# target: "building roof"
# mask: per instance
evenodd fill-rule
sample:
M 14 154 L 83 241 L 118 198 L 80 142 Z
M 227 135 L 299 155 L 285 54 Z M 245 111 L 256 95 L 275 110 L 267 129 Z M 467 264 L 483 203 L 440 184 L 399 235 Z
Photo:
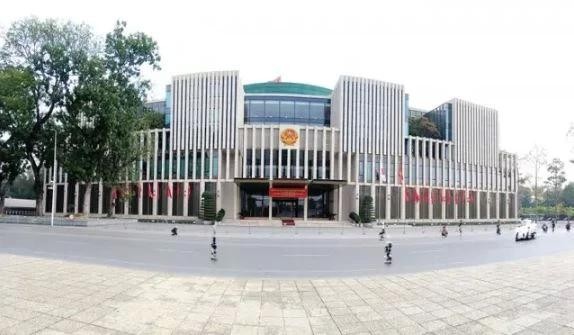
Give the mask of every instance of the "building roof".
M 282 82 L 265 82 L 263 83 L 256 83 L 244 85 L 244 90 L 246 94 L 283 94 L 304 95 L 319 96 L 326 97 L 331 96 L 332 90 L 330 89 L 318 86 L 300 83 Z

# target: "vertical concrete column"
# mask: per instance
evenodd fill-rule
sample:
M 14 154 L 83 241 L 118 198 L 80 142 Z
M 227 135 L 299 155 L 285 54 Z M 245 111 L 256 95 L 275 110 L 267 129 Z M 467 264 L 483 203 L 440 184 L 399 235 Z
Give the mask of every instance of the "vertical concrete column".
M 218 180 L 216 183 L 216 213 L 221 207 L 222 200 L 221 195 L 221 182 Z
M 68 186 L 68 177 L 66 173 L 65 175 L 64 179 L 64 183 L 63 202 L 63 213 L 66 214 L 67 212 Z
M 487 191 L 486 194 L 486 218 L 489 219 L 491 218 L 490 208 L 491 204 L 491 195 L 489 191 Z
M 79 205 L 79 183 L 76 182 L 74 186 L 74 214 L 78 214 L 80 212 L 78 211 Z
M 129 213 L 129 200 L 127 197 L 126 200 L 124 202 L 124 215 L 128 215 Z M 131 192 L 131 191 L 129 183 L 126 182 L 125 185 L 125 189 L 129 191 L 127 192 Z
M 511 217 L 510 213 L 509 212 L 509 205 L 510 201 L 509 197 L 509 193 L 505 193 L 505 217 L 503 218 L 507 219 Z
M 354 211 L 357 213 L 359 213 L 360 203 L 360 188 L 358 183 L 357 182 L 354 186 L 354 207 L 353 211 Z
M 173 216 L 173 197 L 167 197 L 167 215 L 169 216 Z M 173 181 L 169 180 L 167 183 L 167 187 L 171 189 L 173 195 Z
M 157 181 L 153 181 L 153 187 L 154 195 L 152 198 L 152 215 L 156 216 L 157 214 L 158 205 L 158 201 L 160 193 L 160 191 L 158 188 L 158 183 Z
M 434 213 L 433 204 L 433 198 L 432 200 L 433 189 L 430 187 L 429 186 L 427 197 L 427 199 L 425 200 L 428 207 L 428 211 L 429 215 L 428 220 L 433 220 L 433 215 L 434 217 L 433 211 Z M 436 171 L 435 172 L 436 174 Z
M 446 203 L 445 199 L 446 195 L 446 191 L 443 187 L 441 190 L 440 188 L 440 192 L 441 210 L 441 218 L 442 220 L 446 220 Z
M 232 217 L 235 219 L 238 219 L 238 215 L 240 210 L 240 200 L 241 202 L 240 195 L 241 197 L 240 191 L 240 187 L 235 183 L 232 184 L 234 198 L 233 205 L 234 203 L 233 212 L 234 212 Z
M 479 221 L 481 218 L 481 205 L 482 205 L 480 200 L 481 196 L 481 191 L 476 191 L 476 196 L 475 200 L 476 204 L 476 217 Z
M 385 199 L 386 203 L 385 210 L 386 208 L 385 219 L 387 221 L 391 219 L 391 187 L 388 183 L 385 188 Z
M 189 216 L 189 210 L 188 206 L 189 196 L 189 181 L 187 180 L 186 179 L 183 183 L 183 216 L 185 217 Z
M 138 193 L 138 215 L 143 215 L 143 198 L 145 191 L 143 187 L 143 182 L 141 181 L 138 182 L 139 190 L 140 190 Z
M 269 197 L 268 214 L 268 219 L 271 224 L 272 218 L 272 211 L 273 205 L 272 207 L 273 202 L 273 198 L 270 196 Z M 270 182 L 269 186 L 271 189 L 272 185 L 272 182 Z M 304 221 L 306 218 L 306 216 L 304 212 Z
M 465 191 L 465 218 L 467 221 L 470 217 L 469 213 L 470 205 L 468 199 L 469 201 L 469 191 L 467 188 Z
M 343 221 L 342 204 L 342 188 L 343 187 L 339 186 L 336 192 L 337 196 L 337 216 L 338 221 Z
M 103 188 L 103 184 L 101 180 L 100 180 L 98 184 L 98 214 L 101 215 L 102 215 L 103 211 L 103 195 L 104 191 Z
M 417 184 L 415 187 L 415 191 L 418 196 L 419 194 L 419 201 L 416 201 L 416 197 L 415 199 L 411 199 L 411 201 L 415 201 L 414 207 L 415 213 L 415 220 L 419 220 L 420 218 L 420 208 L 422 203 L 422 199 L 420 196 L 420 188 Z
M 458 189 L 455 189 L 454 192 L 454 199 L 451 199 L 452 203 L 453 201 L 454 215 L 454 220 L 458 220 L 458 201 L 456 200 L 458 196 Z
M 496 200 L 495 209 L 496 207 L 495 219 L 500 219 L 500 194 L 497 190 L 496 195 Z
M 44 181 L 43 186 L 43 196 L 44 194 L 42 201 L 42 209 L 45 213 L 46 209 L 46 206 L 47 190 L 47 184 L 49 180 L 48 181 L 47 175 L 47 171 L 44 167 L 44 169 L 42 169 L 42 177 Z

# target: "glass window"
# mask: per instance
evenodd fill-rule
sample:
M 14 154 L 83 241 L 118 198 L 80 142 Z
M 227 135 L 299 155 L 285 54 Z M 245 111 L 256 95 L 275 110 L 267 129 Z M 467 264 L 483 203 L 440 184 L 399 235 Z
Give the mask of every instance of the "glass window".
M 312 102 L 311 104 L 310 102 L 310 119 L 315 120 L 320 120 L 324 119 L 324 104 L 322 103 L 316 103 Z
M 297 101 L 296 103 L 295 101 L 295 118 L 298 119 L 303 119 L 306 121 L 309 117 L 309 103 L 307 102 L 301 102 Z
M 286 119 L 291 120 L 295 119 L 294 118 L 294 101 L 281 101 L 280 105 L 281 107 L 280 114 L 281 112 L 281 117 L 282 121 L 285 121 Z
M 257 101 L 253 100 L 255 101 L 250 101 L 249 113 L 249 117 L 264 117 L 265 113 L 265 110 L 264 101 Z
M 279 103 L 278 101 L 274 101 L 268 100 L 269 101 L 265 101 L 265 114 L 266 118 L 279 118 L 280 115 L 279 110 Z

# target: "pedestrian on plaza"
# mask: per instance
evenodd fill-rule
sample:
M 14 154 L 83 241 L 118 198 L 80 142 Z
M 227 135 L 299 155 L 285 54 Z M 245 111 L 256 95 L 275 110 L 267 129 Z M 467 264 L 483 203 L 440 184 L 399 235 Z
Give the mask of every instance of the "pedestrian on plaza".
M 448 233 L 446 226 L 447 225 L 443 225 L 441 233 L 442 237 L 445 238 L 447 237 Z
M 216 238 L 214 235 L 212 238 L 212 242 L 210 246 L 211 248 L 211 259 L 212 261 L 216 261 L 217 259 L 217 247 Z
M 555 230 L 556 225 L 556 221 L 553 217 L 551 227 L 552 228 L 552 232 L 556 231 Z
M 462 235 L 462 226 L 463 222 L 461 221 L 459 224 L 459 234 Z
M 501 229 L 500 222 L 498 222 L 496 226 L 496 231 L 497 235 L 501 235 Z
M 568 221 L 565 227 L 566 227 L 567 232 L 569 232 L 571 228 L 571 225 L 569 221 Z
M 172 236 L 176 236 L 178 235 L 178 231 L 177 227 L 173 227 L 171 230 L 171 234 Z

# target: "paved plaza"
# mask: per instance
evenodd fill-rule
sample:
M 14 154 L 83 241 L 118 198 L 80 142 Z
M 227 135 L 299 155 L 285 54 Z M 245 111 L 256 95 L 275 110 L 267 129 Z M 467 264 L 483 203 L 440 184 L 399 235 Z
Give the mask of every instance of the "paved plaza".
M 301 280 L 219 278 L 177 275 L 6 254 L 0 254 L 0 334 L 316 334 L 574 334 L 574 251 L 556 255 L 471 267 L 389 276 Z

